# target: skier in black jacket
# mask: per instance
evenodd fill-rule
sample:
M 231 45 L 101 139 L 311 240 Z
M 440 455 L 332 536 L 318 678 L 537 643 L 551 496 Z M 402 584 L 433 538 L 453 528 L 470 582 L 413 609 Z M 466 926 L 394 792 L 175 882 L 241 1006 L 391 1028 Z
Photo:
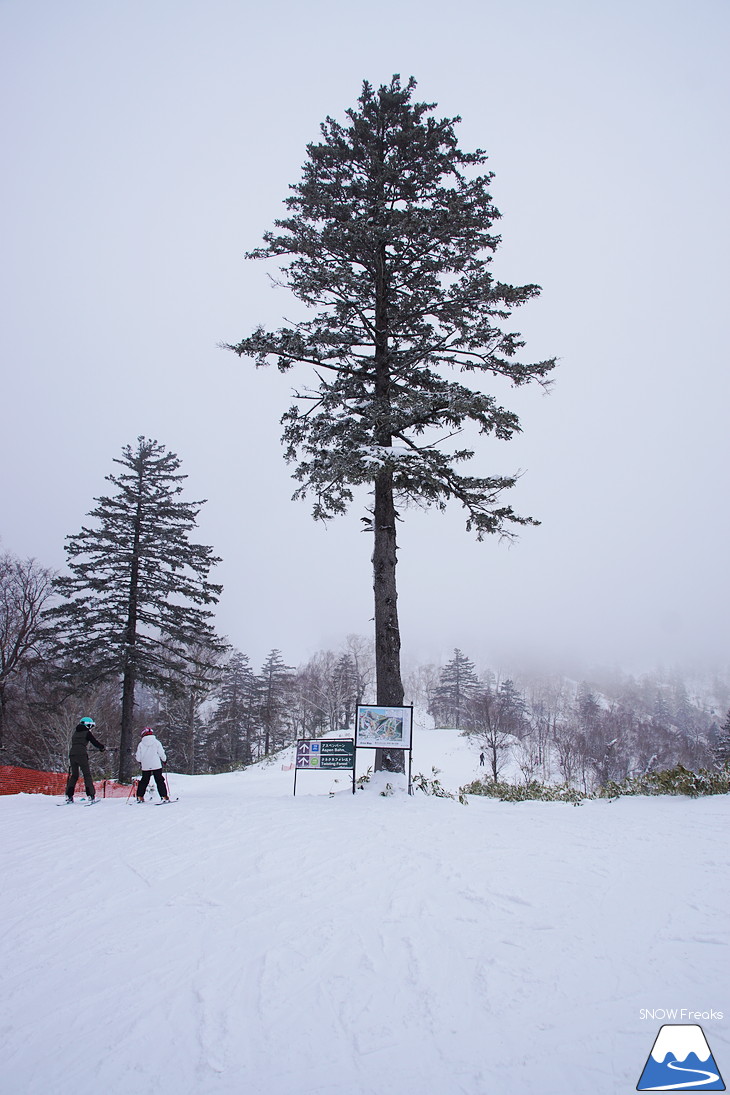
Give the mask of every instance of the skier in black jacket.
M 82 717 L 73 732 L 69 754 L 69 776 L 66 789 L 66 803 L 72 803 L 74 793 L 80 769 L 83 775 L 86 793 L 89 799 L 93 802 L 95 798 L 95 790 L 91 775 L 87 747 L 89 742 L 101 752 L 105 751 L 105 746 L 95 738 L 91 731 L 96 725 L 93 719 L 89 717 Z

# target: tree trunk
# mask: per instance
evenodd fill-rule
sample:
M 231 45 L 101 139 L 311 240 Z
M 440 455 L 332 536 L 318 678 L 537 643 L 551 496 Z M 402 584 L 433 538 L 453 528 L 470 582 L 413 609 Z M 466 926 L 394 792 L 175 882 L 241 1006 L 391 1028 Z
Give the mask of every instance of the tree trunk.
M 400 637 L 397 608 L 396 566 L 397 562 L 396 518 L 392 486 L 392 473 L 388 470 L 380 473 L 375 482 L 373 571 L 375 614 L 375 646 L 377 693 L 377 704 L 387 706 L 402 706 L 404 696 L 400 667 Z M 405 772 L 405 760 L 403 750 L 376 749 L 375 771 Z
M 6 696 L 5 689 L 6 685 L 4 680 L 0 680 L 0 750 L 2 750 L 4 745 L 4 735 L 5 713 Z
M 195 742 L 196 720 L 196 700 L 195 689 L 191 688 L 188 704 L 187 719 L 188 765 L 188 775 L 195 775 Z
M 376 692 L 378 705 L 402 706 L 404 696 L 400 668 L 400 637 L 397 608 L 396 567 L 397 563 L 396 516 L 393 494 L 393 469 L 383 468 L 375 478 L 373 573 L 375 615 Z M 386 450 L 392 447 L 391 402 L 391 381 L 389 355 L 388 273 L 386 244 L 382 241 L 378 250 L 375 275 L 375 343 L 374 348 L 376 421 L 375 441 Z M 403 750 L 376 749 L 375 771 L 405 772 L 405 763 Z M 380 155 L 384 162 L 384 148 Z
M 141 466 L 138 473 L 138 489 L 131 562 L 128 601 L 128 614 L 125 635 L 122 710 L 119 749 L 118 778 L 120 782 L 127 782 L 131 774 L 131 744 L 134 714 L 134 703 L 137 668 L 136 655 L 139 573 L 139 562 L 142 516 L 142 471 Z
M 131 776 L 131 746 L 134 711 L 135 678 L 132 666 L 128 663 L 123 679 L 122 707 L 120 737 L 119 741 L 118 778 L 119 782 L 124 783 L 128 782 Z

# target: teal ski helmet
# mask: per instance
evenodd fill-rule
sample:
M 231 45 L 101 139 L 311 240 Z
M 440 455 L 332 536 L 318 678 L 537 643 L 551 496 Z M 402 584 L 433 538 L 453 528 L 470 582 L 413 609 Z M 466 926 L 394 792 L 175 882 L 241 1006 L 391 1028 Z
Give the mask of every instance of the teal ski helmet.
M 79 723 L 89 728 L 94 728 L 96 724 L 92 718 L 85 716 L 80 719 Z

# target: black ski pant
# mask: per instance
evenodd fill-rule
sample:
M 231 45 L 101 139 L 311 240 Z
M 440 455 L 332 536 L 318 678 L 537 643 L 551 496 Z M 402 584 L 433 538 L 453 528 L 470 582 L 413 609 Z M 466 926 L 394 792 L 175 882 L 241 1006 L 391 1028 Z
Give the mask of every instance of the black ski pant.
M 136 794 L 138 799 L 143 798 L 149 783 L 151 776 L 154 776 L 158 792 L 161 798 L 168 798 L 168 793 L 161 768 L 156 770 L 148 770 L 144 771 L 138 785 Z
M 66 788 L 66 795 L 71 798 L 73 797 L 80 770 L 83 775 L 86 794 L 90 798 L 95 798 L 95 790 L 93 781 L 91 776 L 90 767 L 88 756 L 69 759 L 69 775 Z

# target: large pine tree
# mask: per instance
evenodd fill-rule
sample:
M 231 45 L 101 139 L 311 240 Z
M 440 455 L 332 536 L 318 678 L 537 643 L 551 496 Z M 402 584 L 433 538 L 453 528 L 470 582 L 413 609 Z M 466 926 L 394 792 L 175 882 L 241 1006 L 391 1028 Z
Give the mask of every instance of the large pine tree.
M 139 436 L 136 447 L 125 446 L 121 458 L 114 460 L 123 471 L 106 477 L 116 492 L 96 499 L 97 505 L 89 514 L 97 523 L 67 538 L 66 549 L 70 574 L 56 579 L 54 586 L 65 601 L 47 613 L 54 629 L 61 673 L 78 686 L 117 677 L 123 686 L 118 771 L 119 780 L 129 779 L 136 683 L 169 689 L 171 680 L 195 676 L 196 660 L 191 651 L 211 652 L 225 649 L 211 626 L 212 612 L 206 606 L 217 602 L 222 587 L 208 582 L 209 569 L 219 561 L 208 547 L 189 542 L 202 502 L 183 502 L 179 458 L 157 442 Z
M 555 359 L 524 366 L 514 359 L 523 342 L 503 326 L 514 308 L 540 293 L 536 285 L 514 287 L 494 279 L 489 263 L 500 239 L 490 231 L 499 216 L 488 190 L 492 175 L 478 173 L 487 158 L 483 151 L 465 152 L 459 149 L 454 127 L 459 118 L 433 118 L 434 104 L 413 102 L 414 78 L 404 86 L 397 75 L 376 91 L 366 82 L 345 126 L 329 117 L 321 127 L 322 141 L 309 145 L 301 178 L 286 201 L 289 213 L 250 258 L 285 258 L 284 284 L 315 313 L 310 319 L 272 332 L 259 328 L 230 349 L 262 365 L 274 362 L 284 372 L 301 363 L 313 368 L 317 386 L 297 392 L 297 402 L 284 416 L 286 456 L 297 464 L 293 475 L 302 483 L 295 496 L 314 495 L 314 517 L 325 519 L 346 512 L 356 486 L 369 485 L 375 494 L 372 511 L 377 703 L 396 706 L 403 703 L 396 579 L 397 502 L 411 500 L 443 509 L 452 498 L 464 506 L 468 526 L 480 539 L 487 533 L 513 534 L 513 525 L 531 523 L 499 498 L 516 481 L 513 475 L 471 477 L 458 470 L 474 453 L 447 442 L 467 425 L 506 441 L 519 429 L 518 419 L 490 395 L 452 379 L 454 372 L 505 377 L 515 385 L 544 381 Z M 401 753 L 380 753 L 375 765 L 402 771 Z

